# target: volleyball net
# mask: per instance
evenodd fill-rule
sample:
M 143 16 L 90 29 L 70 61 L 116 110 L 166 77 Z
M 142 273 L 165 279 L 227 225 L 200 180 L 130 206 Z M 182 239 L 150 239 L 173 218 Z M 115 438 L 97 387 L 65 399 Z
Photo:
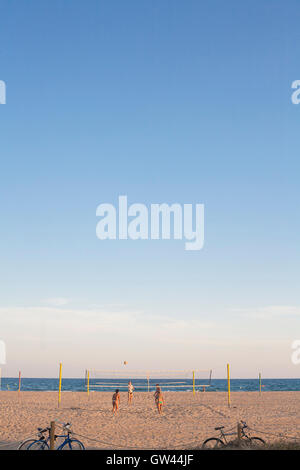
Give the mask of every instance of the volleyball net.
M 125 368 L 121 370 L 94 370 L 86 371 L 85 378 L 85 385 L 91 391 L 110 391 L 117 388 L 122 391 L 127 391 L 129 381 L 131 381 L 136 391 L 153 391 L 158 383 L 165 391 L 203 391 L 211 385 L 212 377 L 212 369 L 208 369 L 202 370 L 198 369 L 190 370 L 132 370 Z

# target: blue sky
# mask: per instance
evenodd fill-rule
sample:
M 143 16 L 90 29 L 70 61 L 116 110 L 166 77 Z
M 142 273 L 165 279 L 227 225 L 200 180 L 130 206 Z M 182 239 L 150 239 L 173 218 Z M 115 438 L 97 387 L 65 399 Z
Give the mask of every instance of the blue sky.
M 63 360 L 68 376 L 80 375 L 83 368 L 115 368 L 125 356 L 134 367 L 166 368 L 215 367 L 231 361 L 237 377 L 255 376 L 260 368 L 268 376 L 299 376 L 299 369 L 290 362 L 291 346 L 299 328 L 299 143 L 300 107 L 291 104 L 291 83 L 299 77 L 299 3 L 274 1 L 113 1 L 0 1 L 0 78 L 7 84 L 7 104 L 0 106 L 1 165 L 0 182 L 1 245 L 0 284 L 3 337 L 8 347 L 6 373 L 12 375 L 21 367 L 27 375 L 56 375 L 57 361 Z M 97 205 L 103 202 L 117 203 L 119 194 L 126 194 L 130 203 L 205 203 L 205 247 L 200 252 L 185 252 L 181 241 L 99 241 L 95 235 Z

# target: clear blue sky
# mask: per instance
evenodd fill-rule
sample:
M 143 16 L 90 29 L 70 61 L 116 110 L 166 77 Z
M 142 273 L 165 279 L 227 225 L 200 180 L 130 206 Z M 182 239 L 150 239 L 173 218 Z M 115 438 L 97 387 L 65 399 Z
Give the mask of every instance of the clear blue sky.
M 298 1 L 153 1 L 37 1 L 0 0 L 0 78 L 7 84 L 7 104 L 0 106 L 1 169 L 0 178 L 1 245 L 0 250 L 0 292 L 3 329 L 0 335 L 7 345 L 7 374 L 14 375 L 20 366 L 28 375 L 56 375 L 57 360 L 64 360 L 67 375 L 79 375 L 85 367 L 114 368 L 125 358 L 135 367 L 167 368 L 212 367 L 231 361 L 237 376 L 255 376 L 259 368 L 270 376 L 298 376 L 300 371 L 290 362 L 290 343 L 298 337 L 300 312 L 299 291 L 299 148 L 300 106 L 291 105 L 291 82 L 299 78 L 300 5 Z M 200 252 L 186 252 L 181 241 L 99 241 L 95 235 L 97 205 L 103 202 L 116 203 L 119 194 L 127 194 L 130 203 L 205 203 L 205 248 Z

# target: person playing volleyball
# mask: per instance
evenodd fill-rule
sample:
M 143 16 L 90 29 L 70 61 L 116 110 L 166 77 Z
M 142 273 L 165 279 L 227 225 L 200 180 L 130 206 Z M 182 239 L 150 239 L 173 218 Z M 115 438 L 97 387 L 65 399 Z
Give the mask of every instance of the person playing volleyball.
M 158 395 L 161 389 L 160 388 L 159 384 L 156 384 L 156 389 L 154 395 L 155 403 L 157 404 Z
M 133 386 L 131 381 L 129 381 L 128 384 L 128 404 L 131 405 L 133 397 L 134 386 Z
M 160 415 L 162 411 L 162 407 L 164 404 L 164 398 L 162 393 L 161 388 L 158 383 L 157 385 L 156 383 L 156 390 L 154 394 L 155 402 L 157 408 Z
M 162 412 L 162 408 L 164 405 L 165 404 L 163 395 L 161 390 L 158 391 L 157 400 L 157 405 L 158 413 L 161 414 Z
M 120 401 L 120 396 L 119 389 L 116 389 L 114 394 L 113 395 L 112 400 L 113 410 L 112 410 L 114 415 L 117 411 L 118 412 Z

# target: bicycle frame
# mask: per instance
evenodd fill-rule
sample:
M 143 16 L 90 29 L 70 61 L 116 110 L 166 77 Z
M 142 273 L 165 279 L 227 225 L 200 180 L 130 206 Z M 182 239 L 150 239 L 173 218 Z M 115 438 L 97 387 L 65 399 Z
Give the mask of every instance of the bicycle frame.
M 228 439 L 227 441 L 226 436 L 232 436 L 238 434 L 235 432 L 229 433 L 225 433 L 222 428 L 220 431 L 220 437 L 227 445 L 228 443 Z M 244 430 L 247 428 L 247 424 L 246 426 L 245 423 L 241 429 L 241 437 L 246 439 L 250 439 L 250 436 L 247 435 Z
M 227 443 L 228 445 L 228 439 L 227 441 L 226 436 L 231 436 L 236 435 L 236 432 L 230 433 L 224 433 L 224 431 L 222 430 L 220 430 L 220 439 L 224 441 L 226 445 Z
M 68 432 L 67 435 L 60 435 L 56 437 L 63 438 L 65 439 L 59 446 L 57 449 L 57 450 L 61 450 L 65 444 L 70 442 L 71 441 L 70 436 L 71 432 Z

